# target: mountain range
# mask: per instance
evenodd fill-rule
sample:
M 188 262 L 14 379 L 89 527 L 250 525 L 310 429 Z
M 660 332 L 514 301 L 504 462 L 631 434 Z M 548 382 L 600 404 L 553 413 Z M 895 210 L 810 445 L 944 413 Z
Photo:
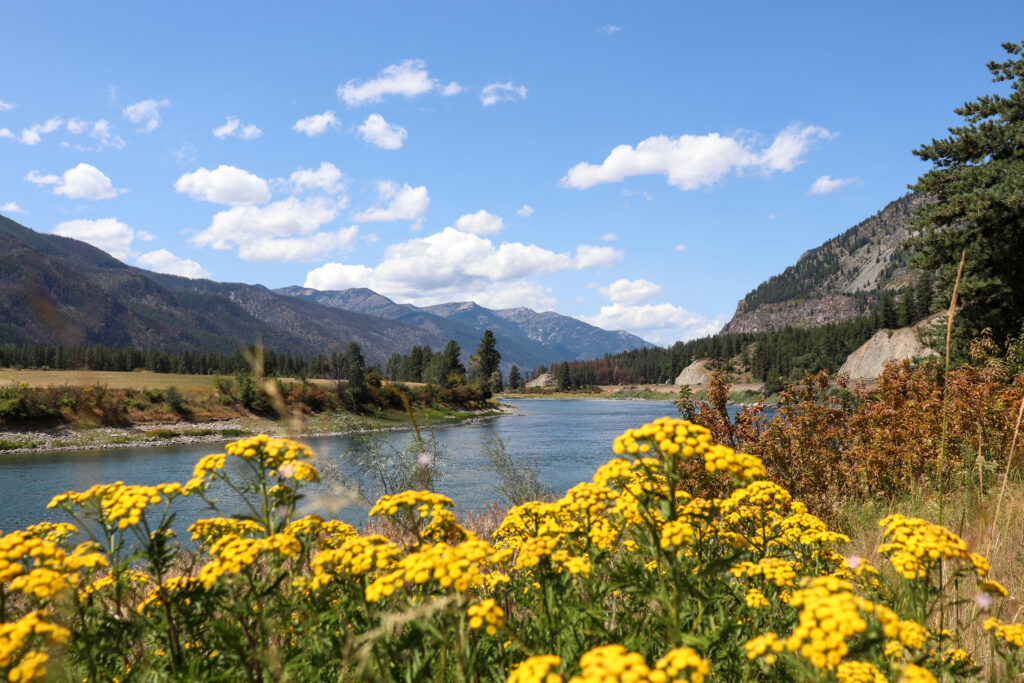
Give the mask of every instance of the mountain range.
M 0 343 L 37 343 L 232 352 L 236 348 L 259 342 L 272 349 L 308 356 L 344 349 L 351 340 L 359 343 L 368 362 L 383 365 L 392 353 L 406 353 L 416 344 L 438 350 L 454 338 L 467 354 L 474 351 L 484 329 L 493 329 L 506 367 L 514 363 L 524 368 L 653 345 L 626 332 L 610 332 L 553 312 L 537 313 L 528 309 L 493 311 L 469 302 L 423 308 L 396 303 L 367 289 L 325 292 L 294 287 L 277 292 L 260 285 L 225 283 L 161 274 L 131 266 L 82 241 L 34 231 L 0 215 Z
M 913 208 L 923 200 L 920 196 L 909 194 L 891 202 L 874 215 L 801 255 L 795 264 L 762 283 L 739 301 L 734 316 L 722 329 L 722 333 L 761 332 L 790 325 L 810 327 L 866 315 L 881 292 L 887 289 L 901 290 L 914 276 L 914 271 L 907 266 L 907 253 L 901 244 L 909 237 L 907 227 Z

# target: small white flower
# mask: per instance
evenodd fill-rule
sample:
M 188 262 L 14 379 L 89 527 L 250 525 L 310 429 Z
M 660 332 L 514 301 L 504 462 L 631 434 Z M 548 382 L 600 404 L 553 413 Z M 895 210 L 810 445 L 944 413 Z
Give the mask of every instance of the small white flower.
M 420 466 L 427 467 L 431 465 L 432 461 L 432 457 L 430 453 L 426 452 L 420 452 L 417 458 L 417 461 Z
M 989 608 L 992 604 L 993 600 L 992 596 L 985 592 L 981 592 L 976 595 L 975 600 L 976 603 L 981 610 L 985 610 Z
M 280 468 L 279 473 L 280 478 L 291 478 L 295 473 L 295 467 L 291 464 L 285 464 Z
M 850 570 L 855 570 L 861 566 L 862 562 L 862 558 L 858 556 L 852 556 L 846 559 L 846 565 Z

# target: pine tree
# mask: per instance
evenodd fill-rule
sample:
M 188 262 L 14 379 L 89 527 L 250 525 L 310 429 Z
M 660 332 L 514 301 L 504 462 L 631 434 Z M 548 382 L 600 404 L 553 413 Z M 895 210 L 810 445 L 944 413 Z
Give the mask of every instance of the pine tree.
M 892 290 L 887 290 L 883 293 L 879 308 L 879 323 L 882 328 L 895 329 L 898 325 L 898 315 L 895 303 L 895 298 Z
M 913 287 L 907 286 L 905 290 L 900 302 L 899 317 L 899 327 L 905 327 L 910 326 L 917 322 L 916 311 L 917 310 Z
M 922 320 L 932 313 L 933 290 L 933 278 L 929 272 L 924 272 L 919 277 L 915 289 L 916 316 L 918 320 Z
M 509 371 L 508 384 L 509 389 L 516 390 L 521 387 L 522 379 L 520 371 L 517 365 L 513 365 Z
M 496 338 L 491 330 L 486 330 L 477 349 L 476 358 L 479 365 L 479 372 L 482 379 L 488 380 L 498 369 L 500 364 L 501 356 L 500 352 L 496 348 Z
M 995 82 L 1010 82 L 1010 95 L 986 94 L 953 110 L 964 119 L 963 125 L 949 129 L 950 136 L 930 141 L 913 152 L 921 159 L 933 163 L 933 168 L 920 177 L 912 189 L 934 200 L 918 206 L 910 228 L 921 233 L 908 242 L 915 251 L 914 267 L 936 273 L 942 301 L 949 301 L 962 251 L 967 253 L 959 295 L 963 307 L 957 317 L 958 337 L 962 342 L 977 335 L 985 327 L 991 328 L 997 343 L 1020 331 L 1024 312 L 1024 124 L 1024 42 L 1002 44 L 1010 58 L 1003 62 L 990 62 L 987 66 Z

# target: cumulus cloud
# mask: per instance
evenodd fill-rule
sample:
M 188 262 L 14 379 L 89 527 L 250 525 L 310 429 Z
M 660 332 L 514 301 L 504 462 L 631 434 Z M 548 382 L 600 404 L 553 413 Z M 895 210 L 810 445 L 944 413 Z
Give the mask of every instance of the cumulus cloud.
M 322 134 L 330 128 L 332 129 L 340 127 L 341 122 L 336 116 L 334 110 L 329 110 L 321 114 L 312 115 L 299 120 L 294 124 L 293 129 L 310 137 L 314 137 Z
M 108 253 L 121 261 L 133 255 L 131 244 L 136 235 L 135 231 L 124 223 L 113 218 L 104 218 L 95 220 L 79 219 L 58 223 L 53 230 L 53 234 L 77 239 L 88 243 Z
M 157 100 L 153 99 L 147 99 L 130 105 L 124 108 L 122 113 L 130 122 L 144 125 L 140 130 L 146 132 L 150 132 L 159 127 L 162 121 L 160 109 L 169 106 L 172 102 L 168 99 Z
M 578 163 L 559 181 L 563 187 L 585 189 L 601 183 L 619 182 L 627 177 L 639 175 L 665 174 L 669 184 L 683 190 L 693 190 L 716 183 L 730 173 L 757 172 L 769 175 L 775 171 L 788 172 L 803 162 L 802 157 L 814 141 L 833 136 L 828 130 L 815 126 L 801 126 L 793 124 L 777 134 L 768 148 L 757 150 L 751 140 L 737 137 L 722 136 L 716 133 L 698 136 L 684 135 L 677 138 L 658 136 L 645 139 L 636 146 L 622 145 L 616 146 L 601 164 Z
M 597 288 L 599 293 L 614 303 L 619 304 L 632 305 L 650 302 L 656 298 L 662 291 L 661 286 L 647 280 L 639 279 L 631 281 L 624 278 L 612 282 L 609 286 Z
M 466 214 L 457 219 L 455 226 L 458 230 L 469 233 L 478 234 L 496 234 L 505 228 L 505 224 L 500 216 L 491 214 L 482 209 L 473 214 Z
M 588 253 L 585 244 L 577 248 L 576 254 L 554 252 L 535 245 L 512 242 L 496 244 L 488 238 L 447 227 L 442 232 L 388 246 L 380 263 L 372 267 L 356 264 L 328 263 L 309 272 L 304 286 L 320 289 L 344 289 L 352 287 L 368 287 L 389 296 L 422 304 L 471 299 L 481 303 L 506 307 L 521 305 L 539 306 L 551 303 L 550 290 L 526 279 L 555 272 L 590 267 L 591 259 L 579 257 Z
M 404 183 L 400 188 L 394 181 L 379 181 L 376 186 L 378 201 L 376 206 L 357 213 L 353 218 L 356 222 L 378 222 L 403 220 L 416 221 L 421 220 L 427 209 L 430 201 L 426 186 L 414 187 Z
M 329 194 L 339 194 L 345 190 L 347 180 L 345 176 L 333 163 L 322 161 L 318 169 L 299 169 L 291 174 L 288 183 L 297 193 L 306 190 L 319 190 Z
M 442 95 L 447 97 L 457 95 L 465 91 L 464 87 L 458 83 L 454 81 L 452 81 L 445 86 L 441 91 Z
M 624 252 L 611 247 L 607 247 L 588 245 L 578 245 L 576 252 L 576 257 L 575 261 L 577 269 L 582 269 L 594 267 L 609 267 L 624 256 Z
M 521 85 L 517 85 L 510 81 L 505 83 L 496 82 L 485 85 L 480 94 L 480 100 L 484 106 L 490 106 L 503 101 L 509 101 L 524 100 L 527 95 L 527 88 Z
M 399 125 L 388 123 L 383 116 L 375 113 L 370 115 L 358 129 L 360 136 L 366 141 L 383 149 L 396 150 L 401 148 L 408 135 L 407 130 Z
M 259 204 L 268 201 L 271 195 L 268 183 L 263 179 L 247 171 L 228 165 L 221 165 L 212 171 L 202 167 L 193 172 L 183 174 L 174 184 L 175 190 L 188 195 L 194 199 L 234 206 Z
M 20 207 L 18 203 L 14 201 L 10 201 L 0 206 L 0 212 L 11 213 L 29 213 Z
M 834 179 L 827 175 L 823 175 L 816 179 L 807 193 L 813 195 L 824 195 L 838 190 L 845 186 L 861 182 L 858 178 L 853 177 L 842 179 L 838 178 Z
M 421 59 L 410 59 L 397 64 L 390 65 L 382 70 L 376 78 L 361 83 L 356 80 L 350 80 L 344 85 L 337 88 L 337 96 L 351 108 L 367 104 L 380 102 L 385 96 L 398 95 L 410 98 L 430 92 L 438 87 L 438 81 L 429 77 L 425 62 Z M 449 84 L 445 89 L 451 88 L 453 84 Z M 446 92 L 443 94 L 456 94 Z
M 534 209 L 530 205 L 524 204 L 521 208 L 516 211 L 518 215 L 523 217 L 528 218 L 534 213 Z
M 212 131 L 214 136 L 221 140 L 231 137 L 235 137 L 245 140 L 252 140 L 261 137 L 263 132 L 259 127 L 252 123 L 248 123 L 243 125 L 237 117 L 227 117 L 225 123 Z
M 15 108 L 16 104 L 6 102 L 0 99 L 0 111 L 8 111 Z
M 66 130 L 70 133 L 76 135 L 87 133 L 90 138 L 97 141 L 96 145 L 91 147 L 78 144 L 74 145 L 76 151 L 99 151 L 107 147 L 112 147 L 116 149 L 121 149 L 127 145 L 124 139 L 113 133 L 109 121 L 102 119 L 93 122 L 72 118 L 66 122 Z M 61 144 L 68 147 L 67 143 Z
M 359 230 L 354 226 L 334 232 L 319 232 L 320 228 L 334 220 L 342 205 L 336 199 L 317 197 L 302 199 L 291 197 L 262 207 L 250 206 L 238 206 L 215 214 L 210 226 L 189 239 L 193 244 L 223 250 L 235 248 L 242 259 L 257 261 L 320 261 L 326 254 L 349 247 Z
M 0 139 L 9 139 L 16 140 L 26 145 L 33 146 L 40 142 L 43 134 L 51 133 L 59 129 L 64 122 L 60 117 L 53 117 L 42 123 L 36 123 L 29 127 L 22 130 L 20 135 L 15 135 L 12 131 L 7 128 L 0 128 Z
M 632 305 L 617 303 L 601 307 L 600 312 L 593 316 L 578 316 L 584 321 L 604 329 L 613 330 L 623 329 L 655 343 L 666 345 L 682 340 L 688 340 L 713 334 L 723 327 L 724 320 L 717 318 L 713 320 L 667 302 L 655 304 Z
M 60 176 L 52 174 L 42 175 L 33 169 L 24 179 L 37 185 L 54 185 L 54 194 L 67 196 L 72 199 L 81 199 L 96 200 L 113 198 L 126 190 L 114 188 L 111 180 L 97 168 L 89 164 L 79 163 L 76 167 L 67 170 Z
M 607 242 L 613 242 L 617 240 L 617 235 L 612 232 L 601 235 L 600 240 Z
M 165 248 L 141 254 L 137 260 L 137 264 L 142 267 L 156 272 L 196 279 L 210 277 L 210 273 L 197 262 L 177 256 Z

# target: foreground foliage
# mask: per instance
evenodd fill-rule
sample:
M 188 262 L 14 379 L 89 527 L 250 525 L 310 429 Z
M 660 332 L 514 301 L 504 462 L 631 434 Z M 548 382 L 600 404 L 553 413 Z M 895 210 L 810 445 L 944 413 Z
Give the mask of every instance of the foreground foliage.
M 76 525 L 44 523 L 0 536 L 0 669 L 12 682 L 48 677 L 72 680 L 367 680 L 652 681 L 752 680 L 925 681 L 976 676 L 978 655 L 999 656 L 990 673 L 1010 678 L 1024 669 L 1024 626 L 1008 621 L 1004 587 L 988 576 L 989 563 L 947 528 L 897 514 L 881 519 L 887 568 L 839 552 L 846 540 L 770 479 L 760 458 L 713 443 L 711 431 L 685 420 L 664 418 L 621 434 L 612 447 L 618 456 L 555 502 L 529 502 L 513 507 L 489 541 L 459 525 L 449 498 L 425 490 L 383 496 L 369 512 L 401 528 L 402 544 L 380 535 L 361 535 L 345 523 L 296 514 L 303 487 L 319 479 L 308 448 L 298 442 L 260 436 L 237 441 L 199 461 L 191 481 L 150 486 L 107 484 L 56 496 L 50 505 L 65 510 L 92 540 L 72 546 Z M 189 554 L 172 545 L 175 499 L 201 495 L 216 513 L 189 527 L 198 550 Z M 214 482 L 243 494 L 247 508 L 233 518 L 222 515 L 211 496 Z M 967 652 L 960 631 L 971 619 L 985 619 L 990 653 Z M 974 597 L 967 605 L 958 597 L 966 586 Z M 722 492 L 712 499 L 694 495 L 710 489 Z

